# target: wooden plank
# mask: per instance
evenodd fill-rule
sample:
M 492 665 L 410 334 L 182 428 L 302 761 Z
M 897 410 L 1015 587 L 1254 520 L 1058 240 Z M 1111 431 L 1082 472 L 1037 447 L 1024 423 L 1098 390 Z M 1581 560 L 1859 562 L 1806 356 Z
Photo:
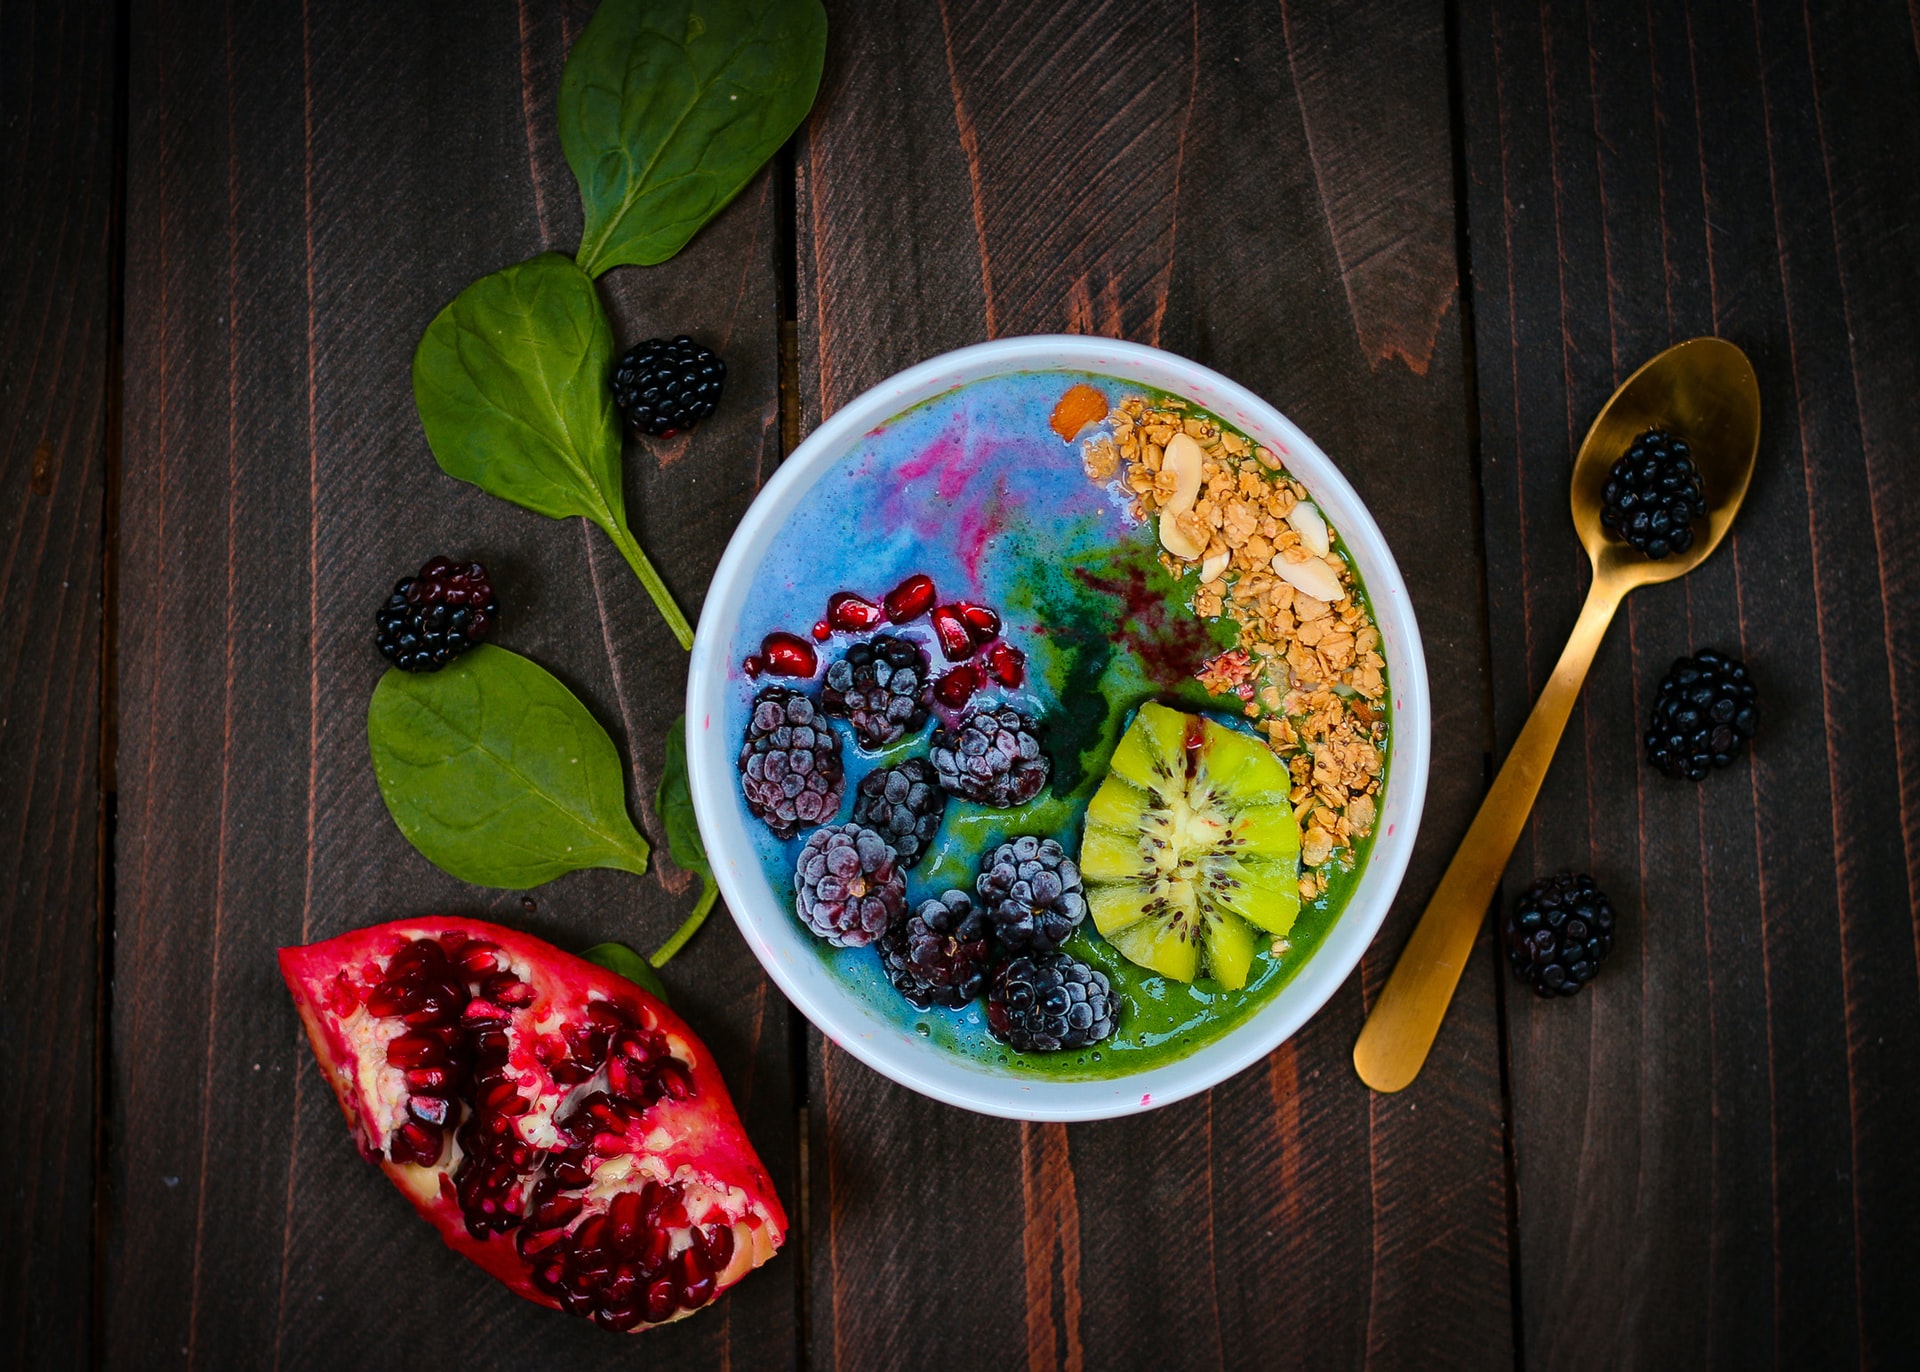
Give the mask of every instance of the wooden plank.
M 1209 1095 L 1137 1119 L 1071 1128 L 998 1122 L 950 1110 L 890 1084 L 815 1036 L 811 1089 L 813 1365 L 819 1368 L 1491 1364 L 1509 1356 L 1511 1332 L 1493 959 L 1483 949 L 1422 1083 L 1395 1099 L 1371 1097 L 1351 1072 L 1349 1052 L 1364 1013 L 1482 790 L 1489 725 L 1453 233 L 1445 49 L 1440 6 L 1405 2 L 1327 16 L 1299 8 L 876 4 L 835 6 L 824 93 L 798 155 L 799 329 L 807 426 L 903 365 L 990 336 L 1073 329 L 1152 342 L 1216 366 L 1275 401 L 1332 452 L 1376 511 L 1414 590 L 1435 682 L 1435 767 L 1421 847 L 1390 924 L 1359 973 L 1289 1046 Z
M 781 1366 L 793 1361 L 795 1265 L 786 1259 L 702 1317 L 647 1336 L 644 1349 L 510 1297 L 443 1248 L 351 1146 L 276 977 L 274 948 L 402 914 L 453 909 L 502 919 L 576 948 L 611 937 L 650 949 L 675 927 L 694 895 L 681 873 L 582 873 L 540 890 L 537 908 L 447 879 L 411 850 L 384 813 L 367 758 L 362 719 L 381 665 L 370 645 L 370 615 L 387 585 L 437 551 L 479 557 L 494 569 L 506 607 L 501 640 L 566 678 L 626 749 L 643 827 L 668 724 L 680 710 L 685 659 L 603 536 L 515 509 L 440 475 L 420 434 L 407 377 L 413 344 L 440 305 L 482 272 L 578 239 L 581 213 L 551 117 L 563 53 L 591 6 L 166 6 L 142 0 L 133 14 L 128 371 L 120 901 L 114 1083 L 116 1230 L 109 1271 L 109 1358 L 124 1365 L 316 1366 L 403 1346 L 448 1365 Z M 631 452 L 627 486 L 638 533 L 692 614 L 730 529 L 777 452 L 778 340 L 771 184 L 763 177 L 673 264 L 607 281 L 620 340 L 688 330 L 723 349 L 732 367 L 723 411 L 688 440 Z M 787 1010 L 721 916 L 667 972 L 676 1002 L 712 1045 L 782 1195 L 796 1201 Z
M 0 964 L 7 971 L 0 995 L 0 1156 L 7 1159 L 8 1180 L 0 1210 L 9 1238 L 0 1261 L 0 1361 L 12 1366 L 78 1367 L 88 1359 L 96 1332 L 93 1308 L 97 1016 L 100 1012 L 101 630 L 103 522 L 110 427 L 108 375 L 113 319 L 113 233 L 118 25 L 112 6 L 11 5 L 0 11 L 0 238 Z
M 1917 1332 L 1909 1253 L 1920 1206 L 1910 1144 L 1920 1113 L 1902 1071 L 1920 1045 L 1915 914 L 1920 721 L 1915 718 L 1914 518 L 1920 497 L 1910 458 L 1920 426 L 1913 227 L 1920 219 L 1920 72 L 1912 16 L 1902 7 L 1760 5 L 1751 10 L 1603 4 L 1580 9 L 1502 4 L 1464 10 L 1461 41 L 1498 736 L 1512 739 L 1573 618 L 1587 574 L 1565 510 L 1569 457 L 1613 385 L 1654 351 L 1693 334 L 1720 333 L 1747 349 L 1759 373 L 1764 410 L 1759 470 L 1729 546 L 1684 582 L 1636 593 L 1602 653 L 1507 884 L 1566 865 L 1595 872 L 1624 915 L 1622 940 L 1599 983 L 1572 1003 L 1542 1003 L 1510 990 L 1509 1032 L 1526 1362 L 1533 1367 L 1897 1363 Z M 1637 741 L 1667 663 L 1706 644 L 1744 656 L 1763 690 L 1762 735 L 1752 759 L 1696 788 L 1651 773 Z

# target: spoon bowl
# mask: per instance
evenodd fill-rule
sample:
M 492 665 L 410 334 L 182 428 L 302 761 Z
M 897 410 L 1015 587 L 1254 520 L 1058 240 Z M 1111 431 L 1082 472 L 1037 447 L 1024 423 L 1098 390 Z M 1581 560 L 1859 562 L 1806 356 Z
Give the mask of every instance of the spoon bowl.
M 1576 459 L 1571 486 L 1572 519 L 1598 579 L 1604 578 L 1625 590 L 1674 579 L 1702 563 L 1724 537 L 1746 493 L 1757 452 L 1759 429 L 1758 381 L 1744 352 L 1720 338 L 1700 337 L 1671 347 L 1644 364 L 1621 385 L 1595 418 Z M 1664 429 L 1687 442 L 1701 478 L 1708 509 L 1705 525 L 1687 552 L 1655 560 L 1609 534 L 1601 522 L 1602 492 L 1612 464 L 1649 429 Z
M 1759 389 L 1748 358 L 1731 343 L 1707 336 L 1679 344 L 1651 359 L 1618 388 L 1589 429 L 1573 467 L 1571 497 L 1573 522 L 1592 563 L 1593 580 L 1569 641 L 1366 1022 L 1353 1052 L 1356 1071 L 1376 1091 L 1397 1091 L 1412 1082 L 1427 1058 L 1496 889 L 1535 799 L 1591 662 L 1623 597 L 1638 586 L 1673 580 L 1701 563 L 1725 536 L 1748 488 L 1757 451 L 1759 424 Z M 1601 523 L 1602 492 L 1612 464 L 1648 429 L 1662 429 L 1688 442 L 1708 506 L 1706 526 L 1686 552 L 1656 560 L 1613 538 Z

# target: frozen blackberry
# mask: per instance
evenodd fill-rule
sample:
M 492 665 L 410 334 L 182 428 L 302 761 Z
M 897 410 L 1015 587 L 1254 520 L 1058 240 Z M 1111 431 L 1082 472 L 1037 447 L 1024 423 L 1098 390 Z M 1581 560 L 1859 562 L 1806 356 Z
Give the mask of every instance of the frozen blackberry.
M 1078 867 L 1054 840 L 1023 836 L 1002 844 L 985 857 L 974 888 L 1003 947 L 1012 952 L 1049 952 L 1058 947 L 1086 917 L 1088 908 Z
M 860 747 L 870 750 L 882 749 L 926 725 L 931 689 L 928 652 L 916 642 L 888 634 L 881 634 L 849 646 L 844 655 L 827 668 L 820 705 L 825 713 L 849 719 Z
M 909 1002 L 920 1008 L 939 1005 L 957 1009 L 976 999 L 985 988 L 992 964 L 992 924 L 965 891 L 956 889 L 922 903 L 917 912 L 889 925 L 880 942 L 883 966 L 890 981 Z
M 1106 974 L 1067 955 L 1054 953 L 1031 957 L 1019 956 L 1006 963 L 995 976 L 988 996 L 987 1015 L 989 1031 L 1019 1052 L 1048 1052 L 1081 1049 L 1106 1039 L 1115 1031 L 1116 1007 Z
M 1701 479 L 1686 442 L 1662 430 L 1649 430 L 1634 441 L 1627 453 L 1615 462 L 1603 487 L 1601 522 L 1613 534 L 1655 560 L 1688 550 L 1694 540 L 1693 522 L 1705 516 L 1707 510 Z
M 611 381 L 614 401 L 634 433 L 666 438 L 683 429 L 690 429 L 712 413 L 720 397 L 726 372 L 724 360 L 683 334 L 671 340 L 649 339 L 633 347 L 618 360 Z
M 835 946 L 865 947 L 879 937 L 891 922 L 905 913 L 905 880 L 898 870 L 895 852 L 879 834 L 852 823 L 820 829 L 808 838 L 795 869 L 796 912 L 809 929 Z
M 927 854 L 939 829 L 947 803 L 947 793 L 940 787 L 933 766 L 923 758 L 911 758 L 895 766 L 870 772 L 858 782 L 852 820 L 881 834 L 896 851 L 902 868 L 915 867 Z
M 434 557 L 416 575 L 399 581 L 376 615 L 376 647 L 387 660 L 403 670 L 417 673 L 437 670 L 490 635 L 498 619 L 499 607 L 485 567 L 477 562 L 461 564 L 444 557 Z
M 942 786 L 953 794 L 991 807 L 1008 808 L 1031 801 L 1045 785 L 1049 769 L 1048 759 L 1041 750 L 1034 721 L 1014 709 L 985 707 L 972 711 L 954 731 L 942 727 L 934 732 L 930 755 Z
M 1591 876 L 1566 872 L 1536 880 L 1523 892 L 1505 926 L 1508 959 L 1516 975 L 1542 997 L 1573 996 L 1595 975 L 1599 964 L 1613 946 L 1614 910 Z
M 738 765 L 749 810 L 764 821 L 777 838 L 789 839 L 801 828 L 827 823 L 836 815 L 845 788 L 838 736 L 818 719 L 812 701 L 800 691 L 771 685 L 756 695 Z
M 1756 690 L 1742 662 L 1708 648 L 1692 656 L 1677 659 L 1662 680 L 1645 739 L 1648 762 L 1669 776 L 1699 781 L 1712 769 L 1730 764 L 1754 736 L 1757 725 Z

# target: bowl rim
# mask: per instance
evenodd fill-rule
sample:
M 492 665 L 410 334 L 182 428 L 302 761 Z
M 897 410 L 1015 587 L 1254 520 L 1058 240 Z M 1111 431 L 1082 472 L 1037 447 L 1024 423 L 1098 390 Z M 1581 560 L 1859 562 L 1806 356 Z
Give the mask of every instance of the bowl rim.
M 1110 1118 L 1167 1105 L 1223 1082 L 1271 1053 L 1310 1020 L 1354 971 L 1387 915 L 1411 857 L 1428 785 L 1431 716 L 1424 649 L 1406 584 L 1371 514 L 1330 458 L 1279 410 L 1249 390 L 1199 363 L 1147 345 L 1081 335 L 1030 335 L 993 340 L 940 354 L 885 379 L 846 403 L 803 440 L 766 482 L 731 536 L 703 603 L 689 669 L 686 705 L 688 771 L 695 814 L 719 889 L 745 941 L 776 985 L 831 1042 L 889 1079 L 950 1105 L 1002 1118 L 1065 1123 Z M 791 950 L 809 936 L 772 894 L 751 842 L 743 855 L 718 839 L 743 825 L 736 800 L 734 750 L 713 717 L 724 713 L 734 627 L 766 549 L 802 498 L 864 434 L 922 402 L 976 381 L 1014 372 L 1090 372 L 1176 394 L 1226 418 L 1277 451 L 1334 522 L 1361 571 L 1382 637 L 1395 698 L 1386 792 L 1366 868 L 1321 946 L 1279 991 L 1240 1024 L 1181 1058 L 1120 1076 L 1087 1080 L 1015 1076 L 955 1054 L 884 1022 L 833 974 L 810 947 L 800 961 L 774 947 L 776 936 Z

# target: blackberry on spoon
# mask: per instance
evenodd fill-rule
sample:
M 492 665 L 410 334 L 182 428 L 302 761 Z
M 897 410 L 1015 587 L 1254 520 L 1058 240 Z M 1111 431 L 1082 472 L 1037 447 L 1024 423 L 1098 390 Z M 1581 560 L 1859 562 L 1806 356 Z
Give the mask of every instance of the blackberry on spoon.
M 1701 478 L 1686 441 L 1663 430 L 1650 430 L 1640 435 L 1611 469 L 1602 491 L 1601 523 L 1614 537 L 1624 540 L 1650 558 L 1659 559 L 1688 550 L 1694 541 L 1693 522 L 1706 516 L 1707 508 Z

